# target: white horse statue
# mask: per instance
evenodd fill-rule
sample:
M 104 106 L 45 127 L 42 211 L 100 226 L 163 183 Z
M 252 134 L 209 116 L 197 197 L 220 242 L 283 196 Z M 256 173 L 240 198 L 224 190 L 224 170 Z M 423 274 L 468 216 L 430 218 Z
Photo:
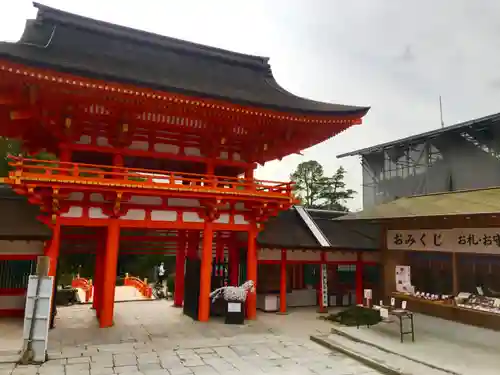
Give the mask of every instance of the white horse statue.
M 227 286 L 219 288 L 213 291 L 210 295 L 213 302 L 222 296 L 225 301 L 240 302 L 245 302 L 249 291 L 254 292 L 254 283 L 252 280 L 248 280 L 239 287 L 231 286 Z

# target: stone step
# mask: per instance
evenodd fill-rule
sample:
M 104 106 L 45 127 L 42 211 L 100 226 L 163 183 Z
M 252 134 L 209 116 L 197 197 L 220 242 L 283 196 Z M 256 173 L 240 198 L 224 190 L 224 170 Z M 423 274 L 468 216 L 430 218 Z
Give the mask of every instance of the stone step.
M 334 334 L 319 336 L 311 336 L 312 340 L 332 350 L 338 351 L 343 353 L 384 374 L 397 375 L 444 375 L 457 374 L 453 372 L 435 368 L 412 360 L 401 356 L 397 354 L 385 351 L 368 344 L 352 340 L 347 337 Z

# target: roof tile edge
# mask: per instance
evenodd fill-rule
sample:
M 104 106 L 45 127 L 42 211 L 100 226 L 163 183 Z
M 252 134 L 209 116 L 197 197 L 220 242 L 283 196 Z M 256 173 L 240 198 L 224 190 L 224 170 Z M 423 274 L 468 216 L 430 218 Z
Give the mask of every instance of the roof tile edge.
M 208 57 L 217 58 L 250 66 L 256 68 L 270 70 L 269 58 L 264 56 L 260 56 L 245 54 L 183 40 L 141 30 L 83 16 L 44 5 L 37 2 L 33 2 L 33 6 L 38 9 L 36 21 L 49 20 L 64 24 L 72 25 L 95 31 L 129 39 L 138 42 L 145 42 L 165 47 L 174 48 L 188 52 L 202 54 Z

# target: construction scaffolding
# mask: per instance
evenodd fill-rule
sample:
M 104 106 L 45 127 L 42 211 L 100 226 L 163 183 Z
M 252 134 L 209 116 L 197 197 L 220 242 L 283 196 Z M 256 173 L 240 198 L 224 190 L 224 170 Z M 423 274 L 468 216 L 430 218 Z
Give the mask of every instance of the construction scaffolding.
M 474 120 L 442 128 L 403 139 L 337 156 L 340 157 L 360 155 L 363 169 L 363 205 L 365 209 L 381 203 L 389 202 L 400 197 L 450 191 L 473 189 L 500 186 L 500 113 Z

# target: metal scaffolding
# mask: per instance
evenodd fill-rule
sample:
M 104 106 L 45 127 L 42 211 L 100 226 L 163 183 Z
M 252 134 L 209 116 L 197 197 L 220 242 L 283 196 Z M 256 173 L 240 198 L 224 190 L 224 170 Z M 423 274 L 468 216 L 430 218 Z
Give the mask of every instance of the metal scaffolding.
M 490 116 L 454 125 L 418 135 L 338 156 L 340 157 L 360 155 L 363 171 L 363 202 L 364 208 L 391 201 L 400 197 L 450 191 L 484 188 L 500 185 L 500 113 Z

